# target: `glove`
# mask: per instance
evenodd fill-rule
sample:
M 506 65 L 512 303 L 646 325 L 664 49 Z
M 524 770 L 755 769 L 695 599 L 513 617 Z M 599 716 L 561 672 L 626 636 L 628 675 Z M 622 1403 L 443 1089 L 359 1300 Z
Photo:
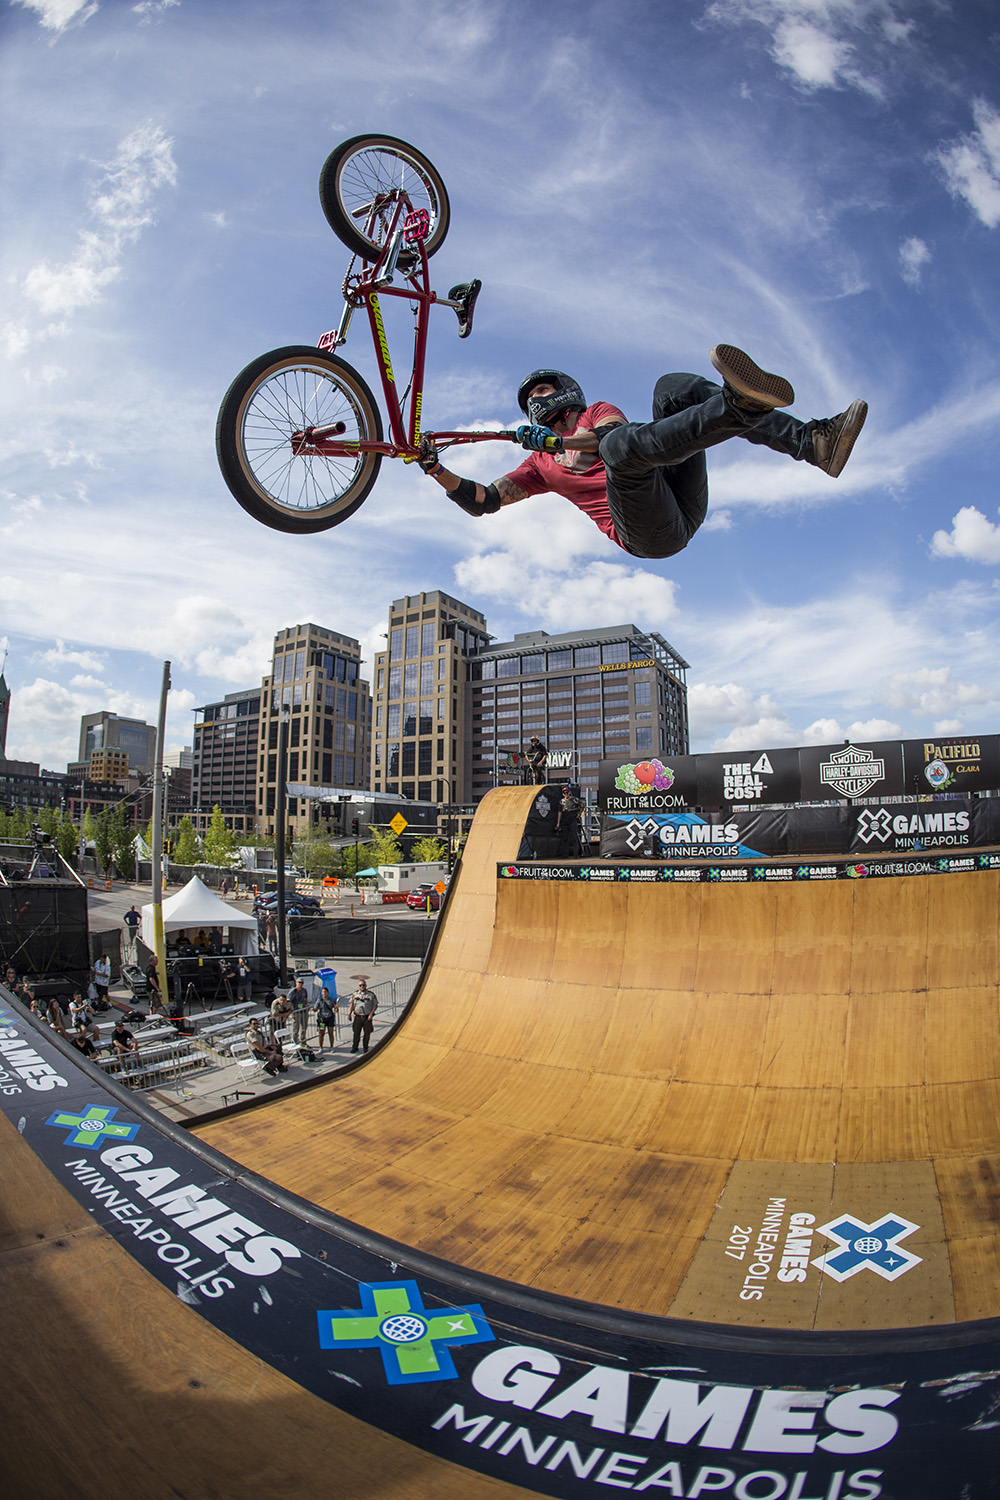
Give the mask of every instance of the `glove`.
M 526 449 L 534 451 L 555 452 L 562 451 L 563 445 L 562 438 L 543 425 L 532 425 L 524 424 L 515 429 L 515 437 L 517 441 Z
M 432 476 L 442 468 L 438 450 L 432 439 L 425 437 L 420 440 L 419 454 L 415 461 L 424 473 Z

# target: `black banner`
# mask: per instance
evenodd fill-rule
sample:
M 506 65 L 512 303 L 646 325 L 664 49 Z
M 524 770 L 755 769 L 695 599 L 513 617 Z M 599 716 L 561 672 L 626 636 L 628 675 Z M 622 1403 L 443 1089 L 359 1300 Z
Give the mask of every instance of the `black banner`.
M 1000 734 L 899 741 L 863 742 L 793 748 L 763 749 L 637 760 L 606 759 L 599 766 L 598 806 L 604 811 L 618 814 L 643 809 L 653 812 L 690 810 L 773 803 L 816 802 L 978 792 L 1000 789 Z

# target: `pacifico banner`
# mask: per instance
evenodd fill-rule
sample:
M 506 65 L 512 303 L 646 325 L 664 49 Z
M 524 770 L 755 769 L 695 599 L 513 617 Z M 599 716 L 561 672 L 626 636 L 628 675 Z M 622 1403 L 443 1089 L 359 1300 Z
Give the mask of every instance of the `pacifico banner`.
M 599 807 L 605 812 L 619 815 L 644 810 L 651 813 L 800 802 L 848 803 L 863 798 L 895 799 L 1000 789 L 1000 734 L 900 741 L 850 742 L 832 745 L 740 751 L 631 760 L 607 759 L 601 762 L 599 777 Z

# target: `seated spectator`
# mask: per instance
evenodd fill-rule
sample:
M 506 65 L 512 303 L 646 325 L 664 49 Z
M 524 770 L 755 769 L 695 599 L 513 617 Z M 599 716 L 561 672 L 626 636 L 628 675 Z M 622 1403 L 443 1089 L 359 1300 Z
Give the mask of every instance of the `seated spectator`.
M 279 1072 L 287 1071 L 280 1045 L 275 1041 L 269 1041 L 262 1031 L 258 1019 L 253 1019 L 246 1033 L 246 1041 L 253 1055 L 263 1062 L 265 1072 L 273 1077 Z
M 93 1058 L 99 1055 L 92 1039 L 84 1025 L 80 1024 L 76 1026 L 72 1035 L 69 1039 L 72 1045 L 80 1051 L 85 1057 Z
M 286 996 L 278 993 L 273 996 L 270 1006 L 271 1023 L 272 1033 L 289 1025 L 293 1008 Z
M 123 1017 L 119 1016 L 111 1034 L 111 1045 L 114 1054 L 120 1058 L 130 1054 L 138 1057 L 139 1052 L 138 1045 L 133 1034 L 126 1028 Z
M 65 1039 L 67 1035 L 64 1013 L 60 1001 L 55 995 L 47 1002 L 46 1013 L 49 1025 L 60 1035 Z
M 71 1027 L 75 1028 L 82 1023 L 88 1029 L 93 1019 L 93 1014 L 81 991 L 77 989 L 72 995 L 69 1006 L 69 1018 Z

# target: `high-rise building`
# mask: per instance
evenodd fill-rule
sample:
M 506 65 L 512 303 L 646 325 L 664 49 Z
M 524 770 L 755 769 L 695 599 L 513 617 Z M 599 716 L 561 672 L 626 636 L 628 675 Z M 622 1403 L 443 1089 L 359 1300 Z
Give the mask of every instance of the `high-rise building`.
M 123 782 L 128 778 L 130 771 L 128 752 L 117 748 L 106 747 L 91 751 L 88 774 L 90 780 L 97 783 L 114 783 Z
M 70 768 L 71 774 L 89 768 L 91 754 L 96 750 L 119 749 L 127 753 L 131 770 L 139 772 L 152 771 L 155 762 L 156 728 L 140 720 L 123 717 L 111 712 L 102 712 L 81 716 L 78 760 Z
M 555 635 L 539 631 L 515 635 L 513 641 L 488 645 L 471 664 L 471 710 L 472 800 L 477 801 L 496 783 L 515 778 L 514 760 L 536 734 L 549 749 L 549 777 L 578 781 L 585 791 L 596 791 L 599 761 L 605 756 L 687 754 L 689 744 L 685 671 L 689 666 L 662 636 L 624 625 Z
M 337 791 L 346 796 L 353 790 L 367 790 L 371 735 L 371 698 L 368 682 L 360 678 L 360 642 L 309 622 L 287 628 L 274 637 L 272 671 L 261 685 L 256 794 L 258 829 L 265 834 L 274 834 L 278 773 L 277 758 L 280 718 L 288 714 L 287 783 Z M 287 804 L 287 831 L 290 838 L 318 819 L 336 824 L 341 803 L 290 795 Z
M 170 783 L 178 782 L 187 756 L 190 767 L 190 818 L 197 832 L 207 832 L 215 805 L 220 807 L 227 827 L 235 834 L 254 831 L 256 820 L 261 694 L 260 687 L 227 694 L 223 700 L 197 708 L 192 752 L 176 751 L 176 766 L 171 768 Z
M 397 599 L 390 605 L 386 650 L 376 654 L 374 667 L 375 721 L 372 738 L 371 790 L 431 802 L 463 803 L 469 801 L 469 665 L 489 642 L 485 618 L 480 612 L 442 592 L 432 591 Z

